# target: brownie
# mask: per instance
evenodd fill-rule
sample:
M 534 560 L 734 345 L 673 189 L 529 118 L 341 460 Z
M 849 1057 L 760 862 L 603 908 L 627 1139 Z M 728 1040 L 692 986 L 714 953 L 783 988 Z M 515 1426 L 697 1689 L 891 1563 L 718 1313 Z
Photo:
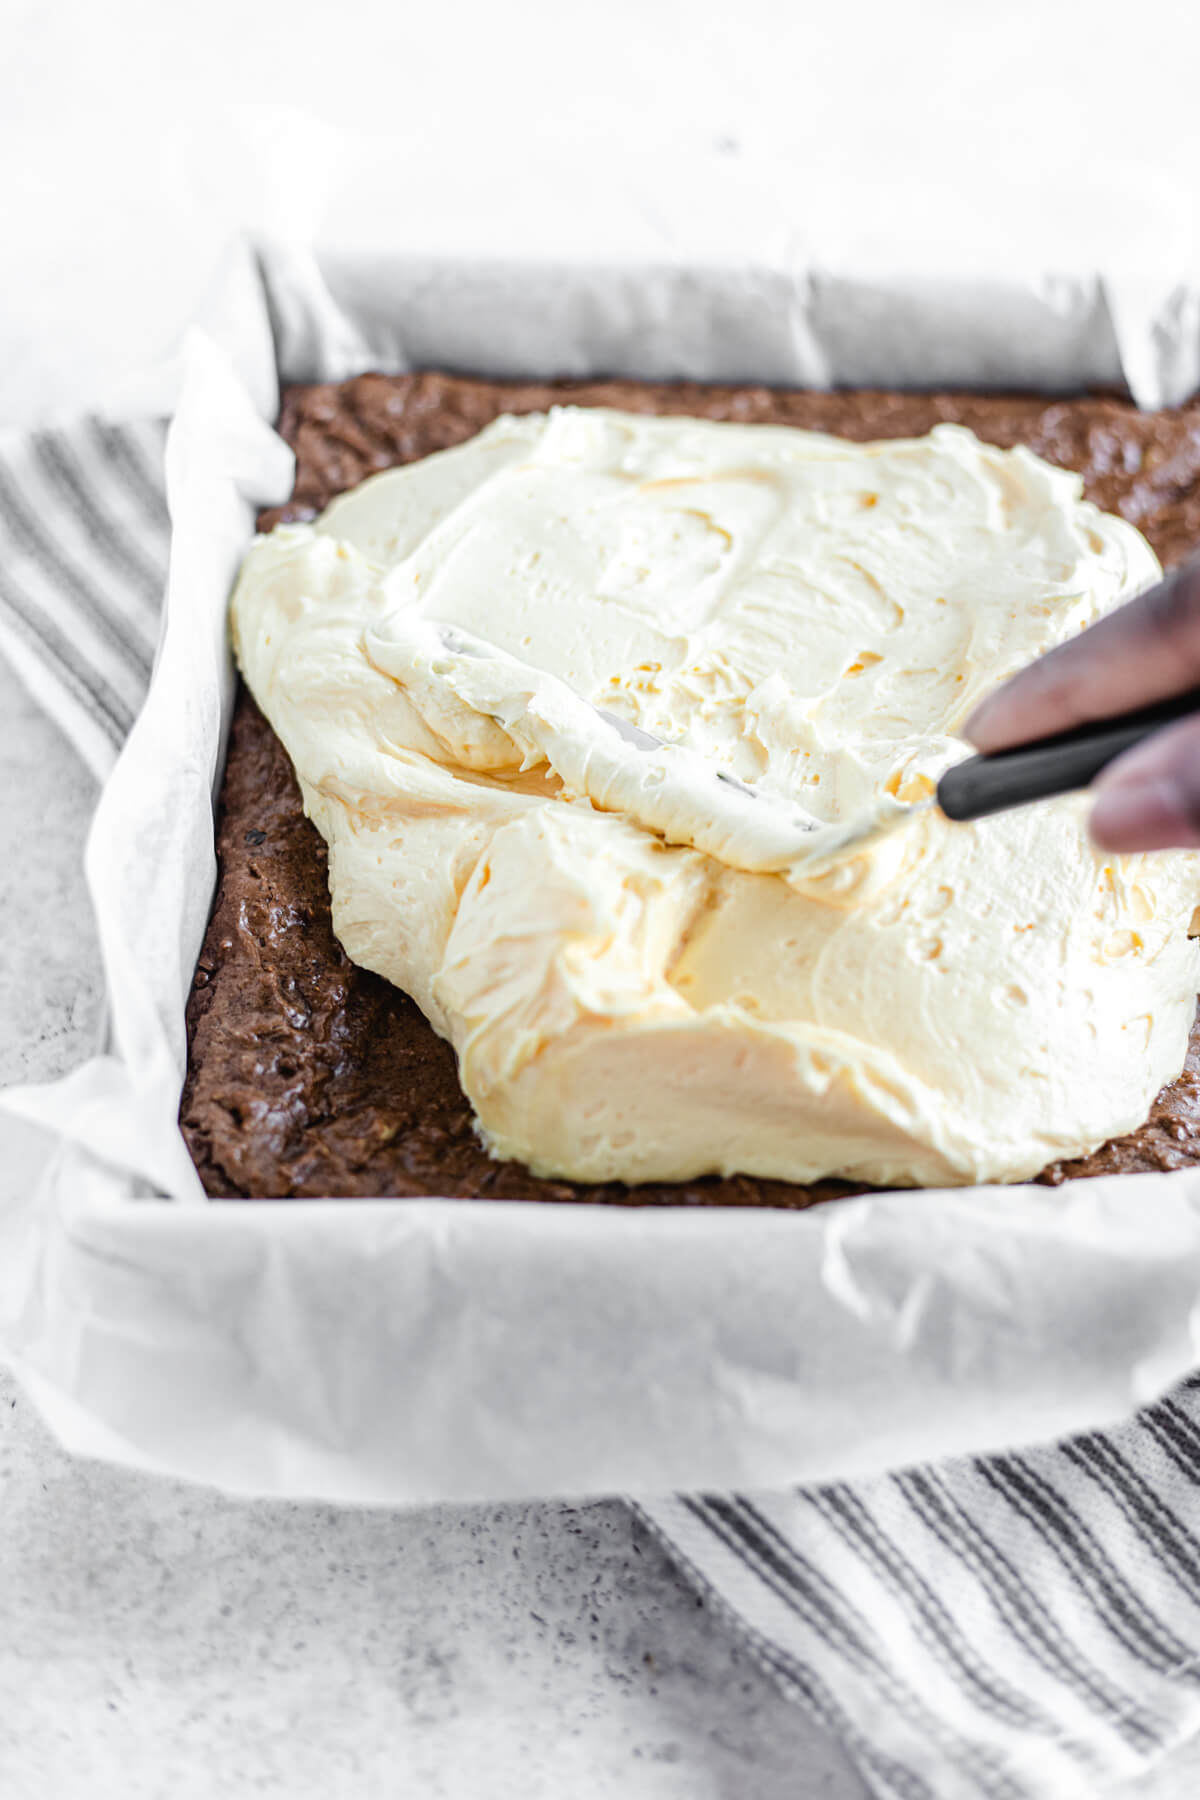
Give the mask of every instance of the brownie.
M 218 887 L 187 1010 L 189 1057 L 180 1126 L 209 1195 L 221 1198 L 427 1196 L 584 1201 L 623 1204 L 806 1206 L 863 1190 L 836 1180 L 805 1186 L 741 1176 L 669 1184 L 580 1184 L 534 1177 L 522 1165 L 491 1160 L 475 1135 L 451 1050 L 402 991 L 348 961 L 332 932 L 324 842 L 305 818 L 288 757 L 244 689 L 237 699 L 217 821 Z M 1048 461 L 1081 472 L 1089 499 L 1138 525 L 1168 567 L 1200 547 L 1200 398 L 1177 410 L 1145 414 L 1118 398 L 861 391 L 825 393 L 627 382 L 502 384 L 429 373 L 286 389 L 278 428 L 297 454 L 295 489 L 289 503 L 261 514 L 260 527 L 315 516 L 333 497 L 378 471 L 465 441 L 497 416 L 568 404 L 796 426 L 859 440 L 921 435 L 943 421 L 961 422 L 997 446 L 1027 445 Z M 1160 1094 L 1144 1127 L 1086 1157 L 1054 1164 L 1038 1178 L 1044 1182 L 1116 1172 L 1166 1171 L 1200 1161 L 1200 1029 L 1194 1030 L 1184 1073 Z

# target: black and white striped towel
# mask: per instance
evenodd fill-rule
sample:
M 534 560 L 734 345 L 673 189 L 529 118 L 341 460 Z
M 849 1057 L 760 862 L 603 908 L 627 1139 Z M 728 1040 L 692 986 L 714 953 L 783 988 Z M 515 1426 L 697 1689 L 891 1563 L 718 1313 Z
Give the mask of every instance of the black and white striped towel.
M 903 1800 L 1067 1800 L 1141 1771 L 1200 1726 L 1200 1380 L 1199 1376 L 1124 1429 L 1029 1453 L 979 1458 L 872 1480 L 766 1494 L 682 1496 L 635 1503 L 640 1514 L 773 1677 L 841 1740 L 876 1793 Z M 97 773 L 107 770 L 134 715 L 149 676 L 168 551 L 160 423 L 112 427 L 90 419 L 77 426 L 0 439 L 0 643 Z
M 169 541 L 163 465 L 165 425 L 159 421 L 114 425 L 92 418 L 68 429 L 0 433 L 0 645 L 34 694 L 98 775 L 107 774 L 139 708 L 149 679 L 157 639 Z

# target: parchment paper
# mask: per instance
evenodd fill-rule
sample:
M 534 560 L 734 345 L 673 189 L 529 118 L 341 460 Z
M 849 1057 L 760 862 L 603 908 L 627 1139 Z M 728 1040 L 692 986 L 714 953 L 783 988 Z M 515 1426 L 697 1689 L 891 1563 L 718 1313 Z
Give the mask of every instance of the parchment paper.
M 495 373 L 604 373 L 798 382 L 862 379 L 1072 387 L 1127 375 L 1145 402 L 1177 398 L 1196 378 L 1193 290 L 1133 294 L 1096 269 L 956 281 L 801 267 L 792 243 L 688 262 L 677 236 L 649 255 L 517 261 L 432 248 L 309 240 L 264 239 L 237 252 L 205 324 L 189 336 L 167 463 L 174 541 L 164 637 L 148 703 L 100 800 L 87 858 L 112 1007 L 109 1051 L 52 1088 L 9 1092 L 6 1104 L 63 1136 L 43 1186 L 0 1218 L 0 1346 L 69 1448 L 250 1493 L 375 1502 L 753 1486 L 849 1475 L 1113 1423 L 1194 1366 L 1200 1327 L 1200 1174 L 1106 1178 L 1060 1188 L 996 1188 L 864 1197 L 805 1213 L 656 1211 L 453 1201 L 208 1203 L 175 1126 L 185 1055 L 183 1008 L 213 889 L 212 810 L 232 692 L 223 613 L 257 507 L 287 494 L 291 457 L 270 429 L 278 380 L 429 363 Z

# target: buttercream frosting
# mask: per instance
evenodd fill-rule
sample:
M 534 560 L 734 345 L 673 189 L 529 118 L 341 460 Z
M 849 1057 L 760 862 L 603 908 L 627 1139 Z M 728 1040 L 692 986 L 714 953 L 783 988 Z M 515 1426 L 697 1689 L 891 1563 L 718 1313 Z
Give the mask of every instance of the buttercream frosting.
M 807 1182 L 829 1174 L 892 1185 L 1020 1179 L 1140 1123 L 1156 1090 L 1181 1069 L 1200 971 L 1187 935 L 1199 868 L 1193 855 L 1108 858 L 1092 848 L 1078 796 L 959 826 L 926 809 L 859 845 L 841 843 L 850 824 L 900 820 L 967 748 L 956 733 L 976 702 L 1004 677 L 1153 581 L 1159 565 L 1137 530 L 1084 502 L 1078 477 L 945 425 L 924 438 L 863 445 L 785 428 L 568 409 L 498 422 L 461 447 L 367 480 L 308 526 L 281 526 L 252 546 L 232 601 L 235 645 L 246 680 L 290 753 L 308 812 L 328 842 L 334 926 L 349 956 L 409 991 L 457 1051 L 463 1086 L 493 1152 L 575 1180 L 668 1180 L 735 1171 Z M 627 745 L 595 707 L 664 739 L 659 752 Z M 757 800 L 714 778 L 720 769 L 752 788 Z

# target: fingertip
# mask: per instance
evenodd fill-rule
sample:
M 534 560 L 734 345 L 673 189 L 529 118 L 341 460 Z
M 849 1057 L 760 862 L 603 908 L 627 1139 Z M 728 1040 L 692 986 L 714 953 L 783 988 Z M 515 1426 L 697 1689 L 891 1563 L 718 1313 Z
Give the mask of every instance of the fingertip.
M 980 753 L 991 754 L 1034 739 L 1056 729 L 1063 730 L 1078 722 L 1070 713 L 1070 709 L 1047 684 L 1041 665 L 1035 664 L 997 689 L 977 705 L 962 726 L 962 734 Z
M 1170 848 L 1200 848 L 1200 826 L 1195 817 L 1195 809 L 1176 781 L 1163 777 L 1113 781 L 1098 791 L 1090 822 L 1091 837 L 1100 849 L 1118 853 L 1138 853 Z
M 961 736 L 981 753 L 986 753 L 999 746 L 999 741 L 995 736 L 992 726 L 998 710 L 996 696 L 990 696 L 978 705 L 970 714 L 961 729 Z

